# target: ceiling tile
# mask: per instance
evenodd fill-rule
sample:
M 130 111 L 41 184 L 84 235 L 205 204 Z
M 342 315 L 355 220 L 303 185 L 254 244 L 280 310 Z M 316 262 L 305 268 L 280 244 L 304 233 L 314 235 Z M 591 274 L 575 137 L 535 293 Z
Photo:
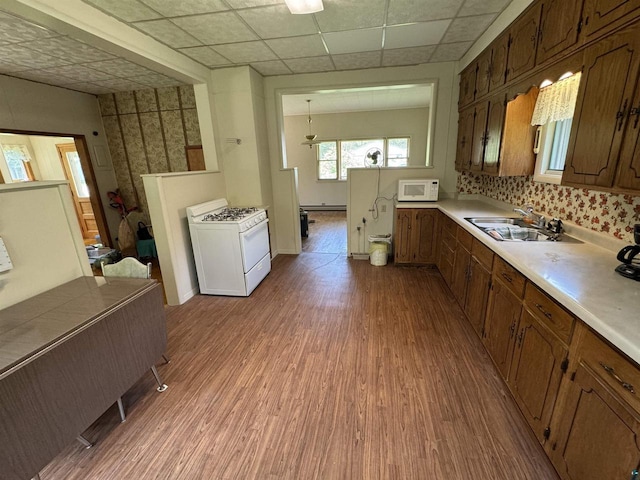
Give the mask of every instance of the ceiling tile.
M 99 86 L 107 88 L 112 89 L 112 91 L 129 91 L 138 90 L 147 87 L 137 82 L 122 78 L 118 78 L 116 79 L 104 80 L 100 81 L 92 82 Z
M 175 18 L 173 22 L 205 44 L 215 44 L 239 42 L 252 40 L 256 40 L 257 36 L 232 12 L 224 12 L 220 13 L 206 14 L 200 16 Z
M 252 67 L 264 76 L 279 75 L 292 74 L 291 70 L 280 60 L 275 60 L 271 61 L 250 63 Z
M 69 62 L 53 57 L 47 55 L 27 48 L 22 45 L 11 44 L 2 47 L 2 59 L 10 63 L 26 66 L 35 69 L 40 69 L 44 68 L 64 65 L 69 63 Z
M 161 20 L 156 20 L 134 23 L 133 25 L 147 34 L 163 43 L 173 48 L 177 48 L 197 46 L 201 45 L 200 41 L 188 34 L 183 30 L 168 20 L 165 19 Z
M 318 57 L 312 57 L 293 59 L 285 60 L 284 63 L 295 73 L 306 73 L 319 72 L 334 71 L 335 68 L 329 56 L 320 56 Z
M 95 62 L 85 64 L 85 66 L 110 74 L 116 77 L 126 77 L 138 75 L 144 75 L 150 73 L 151 70 L 123 59 L 118 58 L 118 59 Z
M 182 0 L 178 1 L 156 0 L 142 0 L 142 2 L 166 17 L 182 16 L 215 12 L 229 10 L 225 3 L 220 0 Z
M 237 11 L 238 13 L 257 34 L 263 39 L 305 35 L 317 33 L 318 30 L 311 15 L 292 15 L 285 5 L 278 5 Z
M 246 63 L 277 59 L 276 55 L 261 41 L 257 41 L 253 42 L 246 42 L 222 45 L 218 45 L 214 47 L 217 52 L 233 62 L 234 63 Z
M 104 80 L 114 78 L 113 75 L 90 68 L 83 65 L 68 65 L 66 66 L 55 67 L 46 69 L 46 71 L 51 73 L 69 77 L 73 79 L 76 82 L 92 82 L 98 80 Z
M 314 35 L 297 37 L 290 37 L 278 39 L 266 40 L 267 45 L 275 52 L 277 56 L 284 59 L 289 58 L 298 58 L 303 57 L 318 56 L 326 54 L 323 42 L 319 34 Z
M 458 61 L 467 51 L 474 42 L 470 41 L 468 42 L 462 42 L 447 44 L 442 44 L 438 45 L 434 54 L 431 58 L 431 62 L 439 62 Z
M 71 84 L 64 87 L 86 93 L 96 94 L 97 95 L 101 94 L 110 93 L 114 91 L 108 88 L 89 83 L 80 82 L 78 83 Z
M 57 85 L 59 86 L 74 83 L 79 80 L 43 70 L 30 70 L 28 71 L 20 72 L 20 78 L 48 84 L 53 85 Z
M 381 54 L 380 50 L 375 52 L 354 53 L 339 55 L 332 55 L 333 60 L 338 70 L 360 69 L 367 68 L 377 67 L 381 66 Z
M 23 44 L 28 48 L 36 51 L 66 60 L 70 63 L 80 63 L 110 59 L 115 58 L 113 55 L 84 43 L 75 40 L 68 37 L 57 37 L 43 40 L 39 40 Z
M 385 49 L 392 49 L 436 44 L 440 42 L 451 21 L 449 20 L 438 20 L 436 21 L 410 24 L 391 26 L 386 28 L 385 41 Z
M 284 4 L 284 0 L 226 0 L 226 3 L 230 5 L 234 9 L 255 7 L 259 7 L 269 5 L 280 4 Z
M 149 8 L 139 1 L 137 0 L 82 0 L 113 16 L 128 22 L 132 22 L 151 19 L 161 18 L 160 14 Z
M 149 87 L 156 88 L 176 86 L 183 85 L 183 83 L 177 80 L 167 76 L 155 72 L 146 75 L 140 76 L 135 76 L 128 79 Z
M 210 47 L 203 46 L 199 47 L 184 48 L 179 50 L 180 52 L 205 65 L 210 67 L 215 66 L 229 65 L 231 62 L 216 52 Z
M 479 15 L 491 13 L 500 13 L 512 0 L 466 0 L 463 7 L 459 13 L 460 16 L 464 16 Z
M 424 63 L 428 63 L 432 55 L 436 48 L 433 44 L 432 46 L 427 46 L 406 48 L 398 49 L 384 50 L 382 64 L 384 66 L 391 66 L 412 65 Z
M 324 10 L 315 14 L 314 15 L 322 32 L 331 32 L 383 26 L 385 16 L 386 0 L 369 0 L 363 5 L 363 1 L 351 0 L 324 0 Z
M 363 52 L 381 50 L 382 46 L 382 38 L 383 28 L 372 28 L 370 29 L 352 30 L 348 31 L 324 33 L 322 35 L 330 52 L 331 55 L 347 53 Z
M 455 17 L 464 0 L 430 0 L 427 5 L 416 5 L 416 0 L 390 0 L 387 21 L 387 25 L 430 21 L 434 20 L 447 19 Z
M 0 41 L 10 43 L 16 43 L 29 41 L 51 37 L 58 34 L 21 19 L 2 12 L 0 12 Z
M 29 70 L 30 68 L 26 66 L 14 64 L 15 63 L 8 62 L 4 59 L 0 57 L 0 74 L 5 73 L 9 74 Z
M 450 26 L 442 40 L 443 43 L 451 43 L 467 41 L 474 41 L 483 33 L 496 17 L 495 13 L 487 15 L 469 17 L 457 18 L 452 21 Z

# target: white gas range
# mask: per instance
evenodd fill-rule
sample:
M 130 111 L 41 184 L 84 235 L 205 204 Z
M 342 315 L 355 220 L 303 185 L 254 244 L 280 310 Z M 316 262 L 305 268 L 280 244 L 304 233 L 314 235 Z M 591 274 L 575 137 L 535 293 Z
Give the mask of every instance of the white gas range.
M 255 207 L 228 207 L 227 199 L 217 199 L 186 208 L 200 290 L 201 294 L 240 296 L 248 296 L 266 276 L 271 270 L 267 214 L 264 209 Z

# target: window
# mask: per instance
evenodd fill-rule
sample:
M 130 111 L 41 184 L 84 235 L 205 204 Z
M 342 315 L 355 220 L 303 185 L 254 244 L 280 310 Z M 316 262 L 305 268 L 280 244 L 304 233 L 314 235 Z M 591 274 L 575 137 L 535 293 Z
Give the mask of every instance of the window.
M 319 143 L 317 148 L 318 180 L 339 180 L 343 181 L 347 179 L 347 169 L 352 168 L 361 168 L 373 165 L 367 161 L 367 153 L 378 149 L 382 154 L 376 166 L 387 167 L 403 167 L 408 165 L 409 153 L 409 138 L 404 136 L 399 138 L 389 138 L 327 141 Z
M 549 183 L 560 183 L 564 168 L 572 122 L 571 118 L 548 123 L 539 128 L 538 153 L 534 178 L 537 181 Z
M 21 182 L 34 180 L 33 173 L 29 163 L 31 158 L 25 145 L 3 145 L 2 149 L 4 156 L 11 178 L 13 182 Z

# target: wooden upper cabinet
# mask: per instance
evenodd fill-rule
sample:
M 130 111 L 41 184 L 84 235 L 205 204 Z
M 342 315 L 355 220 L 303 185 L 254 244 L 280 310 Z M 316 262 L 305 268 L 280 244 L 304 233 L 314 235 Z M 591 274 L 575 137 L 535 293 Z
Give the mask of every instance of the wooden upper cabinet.
M 461 108 L 473 102 L 475 98 L 476 69 L 476 63 L 473 63 L 463 71 L 460 75 L 459 107 Z
M 508 82 L 531 70 L 535 65 L 538 32 L 542 3 L 538 3 L 510 27 L 510 34 L 506 81 Z
M 473 107 L 459 112 L 458 131 L 458 136 L 456 158 L 456 170 L 461 171 L 467 170 L 470 168 L 474 126 L 474 117 L 475 111 Z
M 492 51 L 490 47 L 478 57 L 477 64 L 476 82 L 475 89 L 475 97 L 479 98 L 489 93 L 489 89 L 491 73 L 491 69 Z
M 621 151 L 617 175 L 614 186 L 621 189 L 640 190 L 640 88 L 638 88 L 635 99 L 633 103 L 634 108 L 630 110 L 630 116 L 622 146 Z
M 566 165 L 562 180 L 563 183 L 589 186 L 612 187 L 623 135 L 632 104 L 640 63 L 640 37 L 636 28 L 609 36 L 587 49 L 584 54 L 584 68 L 576 105 L 567 153 Z
M 491 98 L 489 108 L 487 120 L 485 148 L 482 171 L 489 173 L 498 173 L 500 150 L 505 116 L 506 102 L 504 93 Z
M 583 33 L 585 40 L 590 41 L 604 34 L 619 23 L 629 20 L 640 15 L 640 0 L 585 0 L 583 14 Z
M 471 161 L 471 165 L 470 169 L 473 171 L 482 171 L 486 139 L 487 118 L 489 110 L 489 102 L 487 101 L 476 105 L 475 113 L 472 144 Z
M 545 0 L 543 3 L 540 23 L 538 44 L 536 58 L 536 64 L 540 64 L 571 47 L 577 42 L 580 31 L 581 16 L 583 0 Z
M 507 32 L 496 39 L 492 44 L 492 54 L 490 72 L 490 81 L 489 90 L 492 91 L 500 87 L 505 84 L 506 78 L 507 62 L 509 54 L 509 33 Z

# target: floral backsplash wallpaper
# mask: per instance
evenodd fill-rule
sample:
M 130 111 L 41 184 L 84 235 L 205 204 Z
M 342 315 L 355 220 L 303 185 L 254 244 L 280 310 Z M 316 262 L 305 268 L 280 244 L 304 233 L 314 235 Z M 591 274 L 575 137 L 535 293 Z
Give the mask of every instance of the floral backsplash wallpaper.
M 481 194 L 501 201 L 520 206 L 531 204 L 536 212 L 542 213 L 548 217 L 556 217 L 596 231 L 605 233 L 633 244 L 633 225 L 640 222 L 640 196 L 602 192 L 544 183 L 534 182 L 532 177 L 497 177 L 463 172 L 458 175 L 457 192 L 467 194 Z

